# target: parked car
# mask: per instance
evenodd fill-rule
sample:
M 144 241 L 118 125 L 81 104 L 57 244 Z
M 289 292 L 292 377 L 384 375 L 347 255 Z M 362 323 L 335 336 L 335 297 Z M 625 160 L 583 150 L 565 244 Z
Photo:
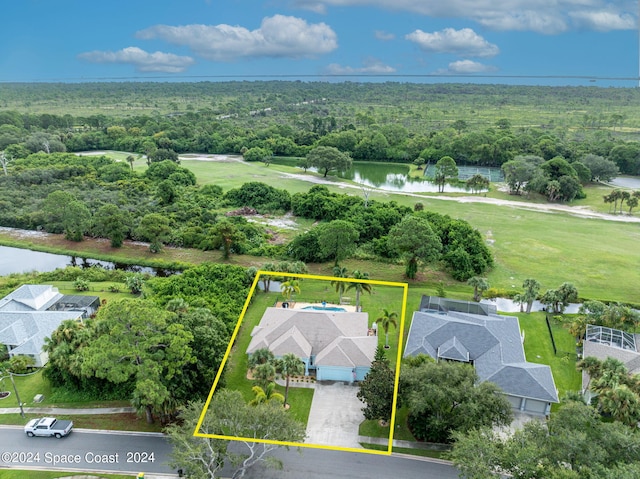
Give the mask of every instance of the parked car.
M 73 426 L 73 422 L 68 420 L 58 420 L 55 418 L 47 417 L 30 420 L 25 426 L 24 430 L 27 436 L 31 437 L 36 436 L 52 436 L 59 438 L 66 436 L 71 432 Z

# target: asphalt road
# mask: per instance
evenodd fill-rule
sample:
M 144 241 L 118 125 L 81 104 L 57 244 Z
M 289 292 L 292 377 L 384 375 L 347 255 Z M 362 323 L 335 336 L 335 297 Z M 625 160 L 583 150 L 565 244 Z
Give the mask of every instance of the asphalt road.
M 168 465 L 170 446 L 166 439 L 159 435 L 128 433 L 106 433 L 74 431 L 68 437 L 59 439 L 52 438 L 26 437 L 21 428 L 2 426 L 0 430 L 0 469 L 7 466 L 22 468 L 36 467 L 43 469 L 57 468 L 67 470 L 115 472 L 175 474 L 175 470 L 170 469 Z M 275 455 L 283 461 L 283 470 L 266 470 L 260 466 L 246 475 L 247 479 L 323 479 L 327 477 L 334 479 L 368 479 L 380 477 L 401 477 L 405 479 L 458 479 L 458 471 L 450 465 L 399 456 L 381 456 L 368 454 L 301 448 L 300 452 L 294 449 L 277 451 Z
M 5 426 L 0 431 L 0 467 L 8 466 L 17 467 L 35 467 L 47 469 L 57 468 L 67 470 L 127 472 L 134 473 L 144 472 L 153 473 L 176 473 L 167 464 L 171 447 L 163 435 L 150 435 L 83 432 L 75 429 L 69 436 L 59 439 L 47 437 L 27 437 L 21 428 L 9 428 Z

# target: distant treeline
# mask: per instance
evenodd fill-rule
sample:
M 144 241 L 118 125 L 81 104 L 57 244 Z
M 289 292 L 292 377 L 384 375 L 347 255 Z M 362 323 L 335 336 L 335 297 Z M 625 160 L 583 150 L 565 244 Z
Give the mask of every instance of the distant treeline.
M 636 140 L 640 117 L 634 107 L 640 99 L 638 89 L 567 88 L 453 84 L 425 85 L 390 83 L 383 84 L 275 82 L 231 82 L 226 83 L 169 84 L 97 84 L 1 85 L 0 97 L 0 149 L 13 158 L 22 158 L 39 151 L 76 151 L 111 149 L 133 152 L 161 160 L 185 152 L 241 154 L 253 148 L 260 148 L 273 155 L 303 157 L 316 146 L 333 146 L 359 160 L 411 162 L 419 158 L 431 163 L 449 155 L 459 164 L 499 166 L 519 155 L 535 155 L 547 160 L 560 156 L 570 162 L 579 161 L 588 153 L 614 161 L 623 174 L 640 174 L 640 145 Z M 32 113 L 42 101 L 60 113 Z M 81 115 L 70 112 L 90 110 L 89 105 L 95 105 L 101 113 Z

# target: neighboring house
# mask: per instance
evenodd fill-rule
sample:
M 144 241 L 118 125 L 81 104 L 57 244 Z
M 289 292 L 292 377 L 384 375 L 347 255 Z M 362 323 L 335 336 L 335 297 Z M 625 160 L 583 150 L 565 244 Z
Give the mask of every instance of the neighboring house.
M 583 357 L 595 357 L 601 360 L 611 357 L 622 361 L 630 374 L 640 374 L 640 353 L 638 350 L 638 343 L 640 335 L 629 333 L 619 330 L 601 326 L 587 325 L 585 339 L 583 343 Z M 583 391 L 585 391 L 589 381 L 589 375 L 583 370 L 582 379 Z
M 81 321 L 95 312 L 100 304 L 99 298 L 95 296 L 63 295 L 56 288 L 46 285 L 24 285 L 0 300 L 0 343 L 6 345 L 10 357 L 18 355 L 25 355 L 33 358 L 37 367 L 43 366 L 48 360 L 48 354 L 42 350 L 45 337 L 49 337 L 56 328 L 65 320 L 72 320 Z
M 492 381 L 500 387 L 513 408 L 523 412 L 542 415 L 549 415 L 551 408 L 551 404 L 559 402 L 557 390 L 549 366 L 527 362 L 524 353 L 523 342 L 517 317 L 497 315 L 494 308 L 490 305 L 423 296 L 421 310 L 414 313 L 409 333 L 404 355 L 411 356 L 425 354 L 437 360 L 447 360 L 465 362 L 473 365 L 481 381 Z
M 374 358 L 378 337 L 368 335 L 368 314 L 359 312 L 345 312 L 291 309 L 270 307 L 265 312 L 258 326 L 254 328 L 251 334 L 252 338 L 246 353 L 251 354 L 260 349 L 267 348 L 278 358 L 288 353 L 293 353 L 305 363 L 305 374 L 315 371 L 317 380 L 329 380 L 351 382 L 363 380 L 369 369 Z

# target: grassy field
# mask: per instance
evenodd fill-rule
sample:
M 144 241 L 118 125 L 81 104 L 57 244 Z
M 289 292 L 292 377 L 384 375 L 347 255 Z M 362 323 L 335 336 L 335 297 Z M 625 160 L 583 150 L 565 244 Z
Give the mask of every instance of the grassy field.
M 12 470 L 0 471 L 0 479 L 54 479 L 61 478 L 78 477 L 78 471 L 71 472 L 57 471 L 52 471 L 20 470 L 14 469 Z M 94 479 L 130 479 L 136 477 L 136 475 L 124 474 L 101 474 L 91 473 L 91 475 L 81 476 L 84 477 Z
M 555 288 L 565 281 L 574 282 L 582 297 L 616 301 L 633 301 L 636 295 L 634 283 L 638 280 L 637 271 L 628 264 L 640 264 L 640 250 L 636 246 L 639 235 L 636 224 L 580 217 L 566 213 L 534 211 L 525 208 L 477 203 L 461 203 L 441 200 L 430 195 L 395 194 L 387 192 L 373 192 L 370 197 L 385 201 L 394 200 L 401 204 L 412 206 L 419 201 L 428 209 L 467 220 L 485 236 L 494 251 L 497 266 L 487 275 L 491 285 L 509 289 L 520 288 L 523 280 L 530 277 L 539 279 L 545 289 Z M 249 164 L 253 179 L 279 185 L 291 192 L 308 191 L 309 183 L 280 173 L 301 173 L 294 168 L 281 165 L 266 166 Z M 192 169 L 202 184 L 224 176 L 229 167 L 227 163 L 183 162 Z M 602 195 L 609 189 L 601 185 L 588 190 L 588 197 L 576 207 L 590 206 L 594 211 L 607 212 L 609 207 L 602 202 Z M 249 180 L 241 168 L 235 167 L 233 178 L 224 178 L 230 187 L 236 187 Z M 359 194 L 358 190 L 344 187 L 349 183 L 336 181 L 342 185 L 328 185 L 331 191 Z M 403 280 L 392 271 L 375 279 Z M 502 192 L 504 199 L 514 198 Z M 315 173 L 307 172 L 307 176 L 314 177 Z
M 530 314 L 522 313 L 516 313 L 519 319 L 521 330 L 525 335 L 524 347 L 527 361 L 549 365 L 551 367 L 560 398 L 568 391 L 579 391 L 581 387 L 581 375 L 576 366 L 577 358 L 575 348 L 575 340 L 564 326 L 556 320 L 551 321 L 552 330 L 558 353 L 554 354 L 552 343 L 545 320 L 545 313 L 539 312 Z

